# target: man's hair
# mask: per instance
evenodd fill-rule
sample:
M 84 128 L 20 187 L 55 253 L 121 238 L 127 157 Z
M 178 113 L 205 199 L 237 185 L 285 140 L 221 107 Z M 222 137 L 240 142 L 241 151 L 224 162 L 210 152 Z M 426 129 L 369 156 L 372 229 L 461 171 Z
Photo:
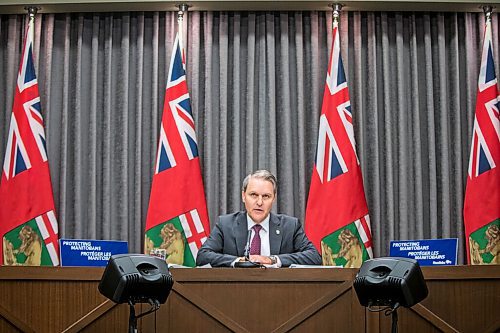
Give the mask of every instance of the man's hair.
M 270 171 L 266 170 L 257 170 L 252 173 L 248 174 L 243 181 L 242 186 L 242 191 L 245 193 L 249 182 L 251 178 L 256 178 L 268 181 L 272 183 L 275 196 L 277 192 L 277 180 L 276 178 Z

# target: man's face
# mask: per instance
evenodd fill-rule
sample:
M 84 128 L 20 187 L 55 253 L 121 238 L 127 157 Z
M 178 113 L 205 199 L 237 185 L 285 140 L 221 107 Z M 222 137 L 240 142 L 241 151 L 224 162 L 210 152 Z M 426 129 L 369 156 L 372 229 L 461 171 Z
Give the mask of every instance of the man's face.
M 272 183 L 267 180 L 251 177 L 245 192 L 242 192 L 242 200 L 244 203 L 246 211 L 252 220 L 256 223 L 261 223 L 270 213 L 275 197 Z

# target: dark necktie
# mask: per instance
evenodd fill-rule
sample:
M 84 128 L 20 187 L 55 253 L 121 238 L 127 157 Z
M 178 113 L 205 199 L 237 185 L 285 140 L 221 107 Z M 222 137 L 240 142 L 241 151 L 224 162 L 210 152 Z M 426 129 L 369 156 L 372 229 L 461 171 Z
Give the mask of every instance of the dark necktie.
M 255 233 L 253 238 L 251 242 L 250 250 L 250 254 L 253 255 L 260 255 L 261 251 L 261 240 L 260 235 L 259 233 L 262 228 L 262 226 L 260 225 L 255 225 L 251 228 L 253 229 Z

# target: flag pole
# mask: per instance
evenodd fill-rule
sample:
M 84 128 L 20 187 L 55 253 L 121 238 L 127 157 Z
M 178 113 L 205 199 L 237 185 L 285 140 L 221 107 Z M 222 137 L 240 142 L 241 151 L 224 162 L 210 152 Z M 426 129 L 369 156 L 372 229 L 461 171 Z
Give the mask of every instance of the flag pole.
M 178 4 L 177 7 L 179 8 L 177 16 L 178 24 L 178 28 L 180 36 L 179 37 L 183 36 L 182 35 L 182 26 L 184 13 L 188 11 L 189 5 L 185 3 L 181 3 L 183 4 Z
M 182 35 L 183 29 L 183 23 L 184 13 L 188 11 L 190 5 L 189 5 L 185 3 L 182 3 L 177 5 L 178 9 L 179 8 L 177 15 L 178 25 L 178 29 L 179 43 L 181 51 L 182 57 L 182 61 L 184 69 L 186 65 L 185 54 L 183 43 L 183 33 Z
M 27 6 L 23 9 L 27 10 L 28 14 L 28 26 L 29 26 L 34 23 L 35 17 L 35 16 L 40 8 L 35 6 Z M 33 29 L 28 29 L 29 32 L 32 36 L 29 37 L 33 37 Z

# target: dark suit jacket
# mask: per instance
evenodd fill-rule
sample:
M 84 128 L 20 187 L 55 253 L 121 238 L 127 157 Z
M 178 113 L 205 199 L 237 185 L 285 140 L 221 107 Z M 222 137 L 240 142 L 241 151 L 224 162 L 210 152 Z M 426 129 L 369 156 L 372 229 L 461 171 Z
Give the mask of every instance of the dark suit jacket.
M 220 216 L 218 221 L 212 230 L 210 235 L 198 252 L 196 262 L 198 266 L 209 264 L 214 267 L 230 267 L 232 262 L 238 257 L 244 256 L 244 252 L 247 240 L 247 217 L 245 211 L 227 215 Z M 322 265 L 322 261 L 318 252 L 314 246 L 309 240 L 305 234 L 301 224 L 297 218 L 284 215 L 270 213 L 269 233 L 270 249 L 271 255 L 278 255 L 283 267 L 287 267 L 293 264 Z

